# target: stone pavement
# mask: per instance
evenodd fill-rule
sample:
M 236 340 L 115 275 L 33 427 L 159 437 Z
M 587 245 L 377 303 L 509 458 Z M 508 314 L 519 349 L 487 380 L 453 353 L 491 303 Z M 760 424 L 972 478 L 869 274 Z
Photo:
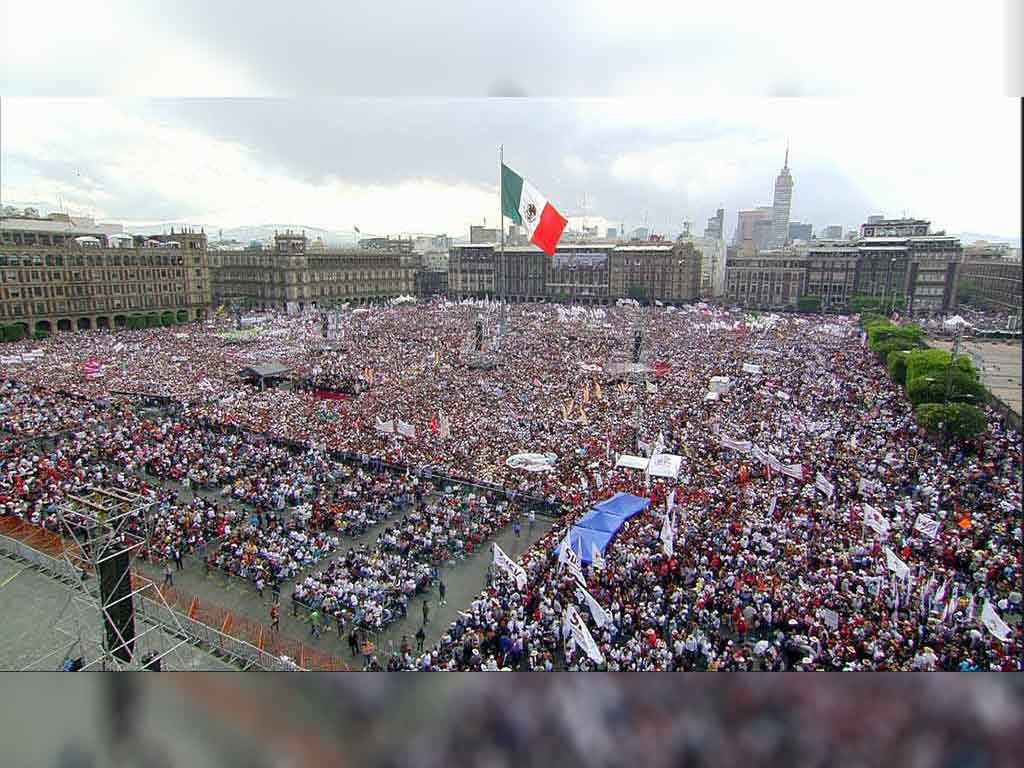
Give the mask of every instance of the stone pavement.
M 1022 392 L 1021 363 L 1022 346 L 1020 341 L 993 340 L 983 341 L 969 339 L 961 342 L 961 353 L 970 355 L 979 369 L 983 383 L 994 395 L 1002 400 L 1016 413 L 1020 416 L 1022 405 Z M 933 346 L 947 350 L 951 349 L 953 343 L 943 340 L 930 340 Z

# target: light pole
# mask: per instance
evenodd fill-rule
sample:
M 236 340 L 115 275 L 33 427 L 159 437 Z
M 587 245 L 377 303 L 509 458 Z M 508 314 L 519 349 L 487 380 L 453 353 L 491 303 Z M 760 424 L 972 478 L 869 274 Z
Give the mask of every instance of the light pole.
M 952 380 L 951 376 L 954 362 L 958 354 L 961 337 L 961 330 L 962 326 L 958 325 L 955 335 L 953 346 L 947 366 L 945 391 L 944 395 L 943 410 L 944 423 L 943 440 L 943 447 L 948 447 L 950 426 L 950 420 L 948 408 L 951 389 Z

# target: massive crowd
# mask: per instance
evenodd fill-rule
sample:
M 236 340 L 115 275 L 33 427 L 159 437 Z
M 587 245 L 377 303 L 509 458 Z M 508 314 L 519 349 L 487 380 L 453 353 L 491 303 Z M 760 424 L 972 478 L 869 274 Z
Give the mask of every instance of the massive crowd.
M 433 649 L 405 656 L 404 666 L 421 669 L 570 668 L 657 669 L 1017 669 L 1021 646 L 1021 460 L 1019 436 L 992 414 L 984 437 L 946 448 L 916 426 L 906 397 L 865 348 L 853 318 L 755 317 L 710 308 L 567 310 L 538 304 L 504 309 L 437 301 L 425 306 L 344 314 L 341 337 L 322 349 L 318 317 L 275 317 L 251 345 L 229 345 L 218 334 L 223 322 L 186 333 L 164 330 L 69 335 L 20 345 L 44 353 L 6 371 L 2 417 L 6 451 L 1 501 L 8 514 L 39 515 L 61 488 L 26 488 L 24 464 L 45 455 L 15 441 L 82 425 L 82 455 L 152 477 L 223 492 L 255 508 L 262 520 L 238 520 L 215 508 L 174 508 L 172 540 L 217 534 L 221 564 L 287 578 L 337 546 L 334 537 L 386 521 L 375 548 L 350 551 L 298 584 L 300 600 L 378 627 L 400 614 L 439 563 L 478 549 L 515 514 L 508 505 L 424 497 L 416 479 L 343 464 L 331 457 L 334 450 L 493 483 L 511 491 L 557 499 L 565 511 L 561 523 L 518 560 L 528 575 L 523 589 L 499 572 Z M 651 510 L 629 521 L 608 547 L 603 569 L 584 568 L 586 588 L 613 620 L 599 628 L 553 551 L 571 524 L 597 501 L 621 490 L 651 498 Z M 280 360 L 300 378 L 334 373 L 361 377 L 367 390 L 344 401 L 321 401 L 305 390 L 247 388 L 236 379 L 240 368 L 268 359 Z M 659 478 L 616 466 L 617 455 L 635 453 L 639 438 L 681 458 L 677 478 Z M 627 358 L 635 329 L 642 329 L 645 362 L 653 372 L 643 386 L 615 384 L 599 373 L 609 361 Z M 570 603 L 579 606 L 603 660 L 596 662 L 563 637 L 563 612 Z M 466 352 L 474 312 L 485 318 L 497 368 L 470 368 Z M 117 400 L 119 391 L 170 395 L 182 403 L 175 415 L 147 416 Z M 505 461 L 522 452 L 555 455 L 550 471 L 528 472 Z M 661 539 L 662 515 L 674 491 L 672 554 Z M 985 606 L 1009 623 L 1008 634 L 979 622 Z M 769 453 L 777 465 L 802 468 L 795 478 L 763 465 Z M 100 377 L 84 376 L 81 367 L 92 358 L 104 362 Z M 709 380 L 728 376 L 729 388 L 708 398 Z M 416 431 L 386 429 L 399 421 Z M 922 512 L 938 526 L 920 526 Z

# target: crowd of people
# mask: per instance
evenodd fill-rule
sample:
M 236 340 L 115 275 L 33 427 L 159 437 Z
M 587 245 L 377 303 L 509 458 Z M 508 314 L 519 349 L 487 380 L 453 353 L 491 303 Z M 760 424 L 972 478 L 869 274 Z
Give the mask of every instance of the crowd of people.
M 305 520 L 300 551 L 325 555 L 329 533 L 355 533 L 387 521 L 375 547 L 352 551 L 302 581 L 299 600 L 377 627 L 401 613 L 437 563 L 475 551 L 514 518 L 510 506 L 423 499 L 416 473 L 428 469 L 558 501 L 564 513 L 558 525 L 518 559 L 528 577 L 523 587 L 500 571 L 433 648 L 408 656 L 405 667 L 421 669 L 1017 669 L 1021 642 L 1021 457 L 1019 436 L 992 411 L 984 436 L 948 446 L 916 425 L 909 400 L 865 347 L 854 318 L 753 316 L 706 307 L 566 311 L 549 305 L 471 306 L 439 300 L 422 306 L 343 314 L 339 339 L 323 350 L 317 318 L 275 316 L 253 343 L 240 347 L 223 341 L 220 320 L 188 333 L 160 330 L 68 335 L 21 345 L 44 353 L 5 373 L 3 429 L 11 435 L 45 434 L 63 426 L 92 422 L 101 457 L 127 469 L 228 493 L 269 516 L 301 508 Z M 605 551 L 603 567 L 584 566 L 582 578 L 590 595 L 612 618 L 600 625 L 580 597 L 578 581 L 554 554 L 568 527 L 597 502 L 619 490 L 650 498 L 651 509 L 626 523 Z M 322 401 L 300 388 L 264 390 L 239 384 L 236 372 L 255 359 L 281 360 L 299 378 L 334 372 L 363 378 L 367 389 L 346 400 Z M 238 567 L 249 566 L 263 546 L 280 573 L 296 573 L 288 525 L 274 516 L 271 523 L 226 522 L 222 534 Z M 174 396 L 181 406 L 173 416 L 147 417 L 121 404 L 97 405 L 122 390 Z M 666 478 L 619 466 L 618 456 L 643 453 L 640 445 L 679 457 L 679 472 Z M 610 381 L 608 364 L 628 359 L 639 328 L 647 374 L 642 384 Z M 486 320 L 495 368 L 473 366 L 464 345 L 477 313 Z M 565 610 L 577 605 L 600 653 L 589 654 L 565 636 Z M 412 478 L 343 464 L 335 452 L 412 466 Z M 521 452 L 555 457 L 542 471 L 528 471 L 507 459 Z M 90 358 L 105 362 L 102 376 L 82 376 L 81 367 Z M 723 376 L 726 386 L 709 395 L 710 378 Z M 670 547 L 662 530 L 670 496 Z

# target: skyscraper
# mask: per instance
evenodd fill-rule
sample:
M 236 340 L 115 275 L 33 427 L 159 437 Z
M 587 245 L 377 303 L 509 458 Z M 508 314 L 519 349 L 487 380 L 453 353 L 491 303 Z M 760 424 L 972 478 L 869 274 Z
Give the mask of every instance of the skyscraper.
M 724 209 L 719 207 L 716 212 L 715 216 L 709 218 L 704 232 L 704 237 L 708 238 L 712 238 L 720 240 L 724 239 Z
M 775 182 L 772 219 L 772 229 L 771 246 L 776 248 L 785 246 L 788 239 L 789 220 L 792 198 L 793 181 L 788 168 L 788 144 L 787 146 L 784 164 Z

